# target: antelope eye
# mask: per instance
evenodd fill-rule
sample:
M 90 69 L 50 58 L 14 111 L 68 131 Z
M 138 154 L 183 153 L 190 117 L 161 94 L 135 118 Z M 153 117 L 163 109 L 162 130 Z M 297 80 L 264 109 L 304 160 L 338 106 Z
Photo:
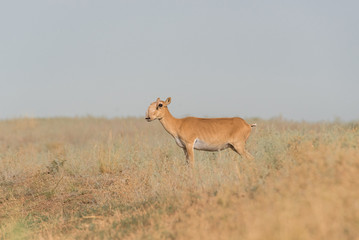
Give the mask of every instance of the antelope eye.
M 158 106 L 161 107 L 164 105 L 160 103 Z

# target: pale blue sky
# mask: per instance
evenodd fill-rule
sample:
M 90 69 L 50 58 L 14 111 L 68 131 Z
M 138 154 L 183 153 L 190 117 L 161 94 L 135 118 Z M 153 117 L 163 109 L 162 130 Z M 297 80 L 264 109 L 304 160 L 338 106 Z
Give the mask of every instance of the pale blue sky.
M 229 117 L 233 116 L 270 118 L 281 115 L 286 119 L 314 121 L 333 120 L 336 116 L 346 121 L 359 120 L 359 1 L 225 1 L 181 0 L 143 1 L 37 0 L 27 1 L 0 1 L 0 118 L 9 118 L 25 116 L 40 117 L 93 115 L 110 117 L 143 116 L 149 104 L 157 98 L 173 97 L 170 109 L 175 117 L 191 116 Z

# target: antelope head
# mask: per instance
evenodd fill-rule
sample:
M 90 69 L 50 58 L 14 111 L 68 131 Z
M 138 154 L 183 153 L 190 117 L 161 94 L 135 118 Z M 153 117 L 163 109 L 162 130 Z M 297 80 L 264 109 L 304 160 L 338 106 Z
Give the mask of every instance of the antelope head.
M 150 104 L 146 113 L 146 117 L 145 119 L 149 122 L 157 119 L 161 120 L 165 114 L 167 109 L 167 104 L 168 106 L 171 102 L 171 98 L 169 97 L 164 101 L 160 100 L 160 98 L 156 98 L 158 99 L 154 102 Z

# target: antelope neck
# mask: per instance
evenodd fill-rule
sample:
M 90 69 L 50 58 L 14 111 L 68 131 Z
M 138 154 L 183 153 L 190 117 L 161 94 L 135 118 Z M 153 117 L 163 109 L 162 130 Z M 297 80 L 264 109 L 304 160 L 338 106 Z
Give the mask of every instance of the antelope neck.
M 169 112 L 167 108 L 166 111 L 164 115 L 160 120 L 161 123 L 167 132 L 171 134 L 173 137 L 177 136 L 176 131 L 179 120 L 172 116 L 170 112 Z

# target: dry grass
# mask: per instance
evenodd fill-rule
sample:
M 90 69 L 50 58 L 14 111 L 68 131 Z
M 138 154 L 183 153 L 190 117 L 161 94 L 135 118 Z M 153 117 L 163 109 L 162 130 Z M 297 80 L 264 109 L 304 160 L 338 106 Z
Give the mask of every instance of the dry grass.
M 141 119 L 102 119 L 89 117 L 66 119 L 21 119 L 0 121 L 0 239 L 305 239 L 359 239 L 359 123 L 327 123 L 315 124 L 290 122 L 279 119 L 265 121 L 257 120 L 258 127 L 248 143 L 249 150 L 255 157 L 255 161 L 245 161 L 229 150 L 218 153 L 196 152 L 196 163 L 194 171 L 185 166 L 183 153 L 158 122 L 149 124 Z

